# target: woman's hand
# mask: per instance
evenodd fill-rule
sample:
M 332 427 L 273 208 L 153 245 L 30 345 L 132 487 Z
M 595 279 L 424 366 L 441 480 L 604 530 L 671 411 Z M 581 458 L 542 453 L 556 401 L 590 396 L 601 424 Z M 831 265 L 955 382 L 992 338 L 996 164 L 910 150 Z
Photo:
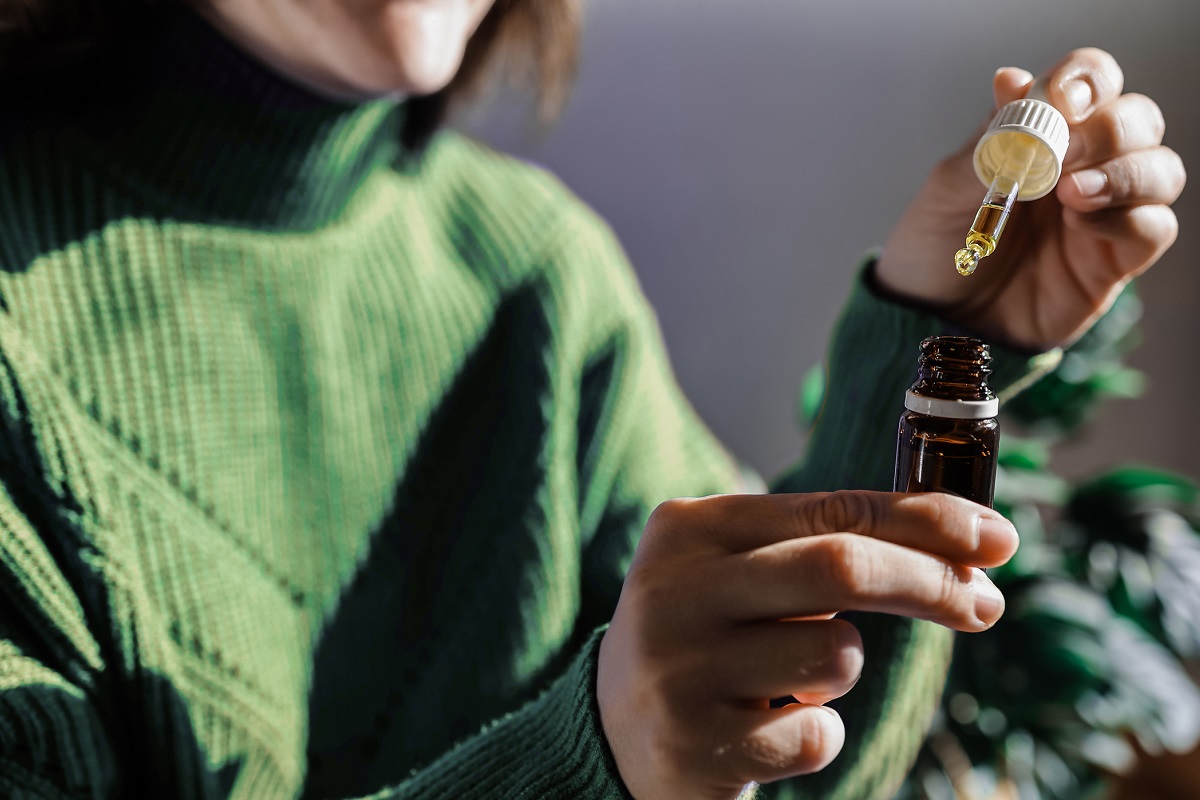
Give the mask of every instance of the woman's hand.
M 982 260 L 974 276 L 957 275 L 951 259 L 962 243 L 985 190 L 973 170 L 972 155 L 978 133 L 958 152 L 937 167 L 889 237 L 877 266 L 876 278 L 886 291 L 937 308 L 943 316 L 1010 345 L 1043 350 L 1073 341 L 1107 310 L 1126 283 L 1152 265 L 1176 238 L 1177 220 L 1169 206 L 1180 194 L 1186 177 L 1179 155 L 1161 144 L 1165 124 L 1158 106 L 1144 95 L 1122 94 L 1123 72 L 1107 52 L 1092 48 L 1073 51 L 1042 78 L 1049 101 L 1063 113 L 1070 126 L 1071 142 L 1056 191 L 1031 203 L 1018 202 L 994 254 Z M 997 72 L 993 83 L 997 107 L 1025 95 L 1032 84 L 1031 74 L 1010 67 Z
M 1001 515 L 964 499 L 944 494 L 900 494 L 847 491 L 823 494 L 733 495 L 665 502 L 652 515 L 627 576 L 615 615 L 600 648 L 597 688 L 602 723 L 623 780 L 636 798 L 733 798 L 748 781 L 766 782 L 821 769 L 840 752 L 845 732 L 837 713 L 820 705 L 849 691 L 863 667 L 862 642 L 854 626 L 831 615 L 849 609 L 885 612 L 930 620 L 961 631 L 982 631 L 993 625 L 1003 612 L 1003 597 L 979 568 L 1003 564 L 1017 549 L 1017 532 Z M 792 695 L 802 703 L 771 709 L 770 699 Z

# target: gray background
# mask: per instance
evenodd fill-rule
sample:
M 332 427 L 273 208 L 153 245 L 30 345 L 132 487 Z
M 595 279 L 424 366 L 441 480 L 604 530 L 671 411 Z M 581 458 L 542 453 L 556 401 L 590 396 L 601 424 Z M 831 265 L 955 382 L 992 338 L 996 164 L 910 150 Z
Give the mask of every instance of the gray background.
M 1168 143 L 1190 164 L 1200 164 L 1196 78 L 1200 65 L 1200 4 L 1192 0 L 1075 0 L 1071 2 L 947 0 L 593 0 L 588 4 L 582 72 L 572 102 L 557 127 L 533 136 L 508 97 L 467 114 L 464 126 L 501 148 L 545 164 L 612 223 L 626 247 L 660 319 L 680 382 L 703 417 L 735 454 L 769 475 L 796 458 L 804 442 L 792 413 L 798 380 L 823 354 L 830 329 L 863 252 L 880 243 L 934 162 L 959 146 L 989 111 L 991 76 L 998 66 L 1022 66 L 1038 74 L 1075 46 L 1096 45 L 1112 51 L 1125 69 L 1126 89 L 1152 95 L 1165 111 Z M 1155 463 L 1200 476 L 1200 434 L 1195 426 L 1200 338 L 1200 277 L 1190 253 L 1197 242 L 1195 190 L 1176 203 L 1182 231 L 1175 247 L 1140 284 L 1147 308 L 1144 343 L 1131 361 L 1150 375 L 1150 393 L 1136 401 L 1114 401 L 1080 439 L 1059 450 L 1058 469 L 1074 476 L 1123 459 Z

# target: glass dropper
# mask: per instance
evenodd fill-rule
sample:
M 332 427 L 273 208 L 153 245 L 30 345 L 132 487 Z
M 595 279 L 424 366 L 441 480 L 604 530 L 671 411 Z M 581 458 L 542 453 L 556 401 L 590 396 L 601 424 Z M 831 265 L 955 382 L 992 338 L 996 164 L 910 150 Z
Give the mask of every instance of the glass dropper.
M 1006 138 L 1011 140 L 999 168 L 986 193 L 965 240 L 965 246 L 956 253 L 954 259 L 958 273 L 965 276 L 974 273 L 981 259 L 993 253 L 1041 143 L 1032 137 L 1022 133 L 1010 133 Z
M 1016 201 L 1036 200 L 1052 191 L 1058 180 L 1069 141 L 1069 128 L 1064 117 L 1047 100 L 1042 83 L 1037 81 L 1025 97 L 1008 103 L 999 109 L 976 145 L 973 157 L 975 173 L 988 189 L 965 240 L 965 246 L 955 253 L 954 262 L 958 273 L 965 276 L 975 273 L 981 260 L 994 252 Z

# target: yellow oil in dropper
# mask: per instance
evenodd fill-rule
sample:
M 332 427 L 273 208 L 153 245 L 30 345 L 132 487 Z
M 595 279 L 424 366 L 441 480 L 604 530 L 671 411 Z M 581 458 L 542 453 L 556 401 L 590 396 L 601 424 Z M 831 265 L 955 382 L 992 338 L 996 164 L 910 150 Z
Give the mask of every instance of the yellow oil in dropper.
M 993 253 L 1011 210 L 1014 193 L 1005 205 L 987 202 L 981 205 L 966 237 L 966 246 L 955 253 L 954 259 L 956 268 L 960 275 L 969 276 L 976 270 L 981 259 Z
M 1027 134 L 1016 132 L 1004 133 L 1005 151 L 999 161 L 999 166 L 966 237 L 965 246 L 956 252 L 954 258 L 955 267 L 960 275 L 968 276 L 975 272 L 981 260 L 994 252 L 1017 197 L 1040 147 L 1038 140 Z

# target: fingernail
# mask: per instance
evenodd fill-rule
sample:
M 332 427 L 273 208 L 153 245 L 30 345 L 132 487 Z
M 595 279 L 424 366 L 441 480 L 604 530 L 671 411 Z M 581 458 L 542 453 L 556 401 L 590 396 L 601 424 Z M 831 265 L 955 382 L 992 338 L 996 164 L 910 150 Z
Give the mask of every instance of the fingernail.
M 1019 538 L 1014 526 L 1006 519 L 1002 518 L 981 517 L 979 521 L 979 549 L 990 552 L 1000 550 L 1007 551 L 1013 549 L 1017 545 Z
M 985 628 L 990 628 L 1001 616 L 1005 607 L 1005 602 L 1003 596 L 999 590 L 981 571 L 977 571 L 972 586 L 975 597 L 975 613 L 977 618 Z
M 1090 84 L 1082 80 L 1071 80 L 1063 85 L 1062 89 L 1073 111 L 1078 115 L 1083 114 L 1092 103 L 1093 95 Z
M 1103 193 L 1107 187 L 1108 181 L 1106 173 L 1098 169 L 1088 169 L 1075 172 L 1072 176 L 1078 191 L 1082 197 L 1094 197 Z
M 994 76 L 1007 71 L 1014 71 L 1020 79 L 1019 82 L 1023 84 L 1031 82 L 1034 77 L 1030 72 L 1022 68 L 1009 66 L 1011 67 L 999 67 L 994 74 Z

